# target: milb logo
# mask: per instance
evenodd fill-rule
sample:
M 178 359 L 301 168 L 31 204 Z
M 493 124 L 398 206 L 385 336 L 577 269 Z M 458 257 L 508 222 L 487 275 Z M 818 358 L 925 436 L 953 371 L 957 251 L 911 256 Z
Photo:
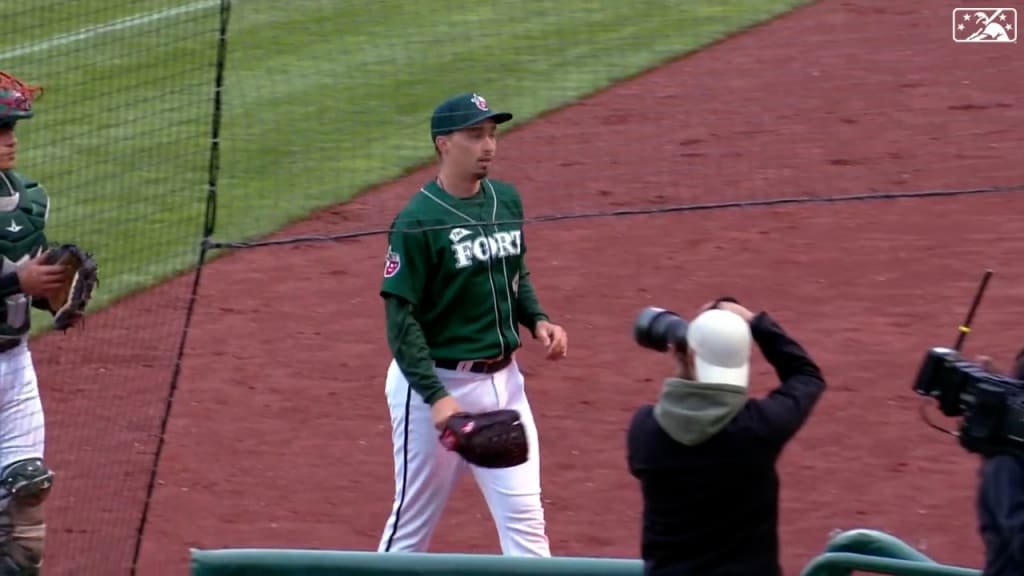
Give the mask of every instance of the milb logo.
M 1007 43 L 1017 42 L 1017 10 L 1013 8 L 958 8 L 953 10 L 952 17 L 952 32 L 954 41 L 960 43 L 986 43 L 990 42 Z

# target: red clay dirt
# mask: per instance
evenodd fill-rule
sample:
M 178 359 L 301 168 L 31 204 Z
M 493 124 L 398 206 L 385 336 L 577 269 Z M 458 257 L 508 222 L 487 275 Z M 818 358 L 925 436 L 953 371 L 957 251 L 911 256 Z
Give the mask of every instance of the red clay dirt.
M 528 225 L 530 263 L 543 304 L 570 333 L 571 353 L 561 364 L 545 362 L 531 341 L 520 356 L 541 434 L 545 501 L 555 555 L 638 557 L 640 500 L 625 467 L 624 430 L 635 407 L 654 400 L 672 362 L 631 342 L 631 323 L 638 308 L 655 303 L 689 314 L 712 297 L 731 293 L 755 309 L 767 309 L 808 348 L 826 372 L 830 387 L 811 420 L 783 456 L 781 539 L 785 571 L 794 575 L 825 546 L 830 531 L 862 527 L 886 530 L 942 561 L 977 567 L 983 558 L 973 508 L 977 460 L 921 420 L 910 384 L 927 347 L 951 344 L 985 266 L 996 271 L 967 347 L 1006 360 L 1022 343 L 1018 320 L 1024 312 L 1023 226 L 1024 195 L 1006 194 L 730 209 Z M 1012 152 L 1021 150 L 1024 110 L 1013 96 L 1024 91 L 1018 45 L 957 45 L 950 38 L 951 2 L 878 2 L 823 2 L 594 96 L 505 136 L 494 176 L 518 183 L 530 215 L 764 198 L 1015 185 L 1024 182 L 1024 169 Z M 373 550 L 392 501 L 391 446 L 382 382 L 389 358 L 378 296 L 386 239 L 374 238 L 243 250 L 208 265 L 204 273 L 138 568 L 142 576 L 185 574 L 189 547 L 288 547 Z M 169 366 L 154 365 L 151 374 L 133 371 L 147 359 L 115 350 L 152 325 L 160 294 L 185 294 L 187 276 L 94 316 L 88 336 L 49 336 L 34 345 L 38 356 L 59 348 L 81 359 L 87 338 L 109 343 L 107 353 L 76 369 L 69 360 L 39 368 L 50 400 L 52 458 L 67 477 L 53 497 L 51 574 L 124 573 L 159 419 Z M 398 208 L 432 174 L 428 168 L 283 231 L 278 236 L 384 228 Z M 496 536 L 481 497 L 468 479 L 452 499 L 435 537 L 435 551 L 497 552 Z M 105 477 L 117 477 L 126 492 L 108 517 L 86 521 L 83 500 L 101 495 Z M 73 413 L 96 415 L 109 435 L 83 455 Z M 100 400 L 133 395 L 148 418 L 126 426 Z M 118 379 L 103 389 L 76 389 L 72 374 L 92 382 L 103 369 Z M 755 391 L 762 394 L 775 382 L 759 356 Z M 167 335 L 180 325 L 181 305 L 167 305 Z

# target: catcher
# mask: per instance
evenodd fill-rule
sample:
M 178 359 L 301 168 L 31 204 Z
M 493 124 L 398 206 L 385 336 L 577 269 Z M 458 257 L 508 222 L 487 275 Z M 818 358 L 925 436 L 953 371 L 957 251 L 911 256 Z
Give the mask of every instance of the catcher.
M 54 313 L 54 326 L 65 330 L 79 322 L 96 280 L 96 267 L 90 255 L 71 245 L 60 245 L 50 250 L 44 231 L 49 211 L 48 195 L 40 184 L 15 171 L 17 141 L 15 131 L 16 124 L 33 116 L 32 105 L 40 90 L 0 71 L 0 258 L 0 293 L 5 305 L 0 308 L 0 574 L 14 576 L 37 575 L 43 561 L 45 530 L 43 505 L 53 485 L 53 475 L 44 461 L 44 416 L 28 342 L 31 306 Z

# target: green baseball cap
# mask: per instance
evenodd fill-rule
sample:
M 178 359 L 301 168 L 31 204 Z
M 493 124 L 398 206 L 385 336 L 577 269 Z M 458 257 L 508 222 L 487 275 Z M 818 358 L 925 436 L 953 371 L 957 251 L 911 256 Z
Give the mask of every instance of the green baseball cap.
M 506 112 L 497 112 L 490 110 L 488 103 L 483 97 L 476 93 L 463 93 L 445 100 L 435 108 L 431 120 L 431 141 L 437 136 L 449 134 L 476 124 L 488 119 L 492 119 L 499 124 L 512 120 L 513 114 Z

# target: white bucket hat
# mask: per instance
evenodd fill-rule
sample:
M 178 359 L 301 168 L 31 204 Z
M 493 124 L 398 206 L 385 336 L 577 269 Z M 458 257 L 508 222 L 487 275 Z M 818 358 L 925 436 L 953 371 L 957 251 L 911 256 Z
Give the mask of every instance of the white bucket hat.
M 717 309 L 711 309 L 702 313 L 690 324 L 687 334 L 688 345 L 694 356 L 697 382 L 734 385 L 746 388 L 748 386 L 752 343 L 752 337 L 749 325 L 743 318 L 733 312 Z

